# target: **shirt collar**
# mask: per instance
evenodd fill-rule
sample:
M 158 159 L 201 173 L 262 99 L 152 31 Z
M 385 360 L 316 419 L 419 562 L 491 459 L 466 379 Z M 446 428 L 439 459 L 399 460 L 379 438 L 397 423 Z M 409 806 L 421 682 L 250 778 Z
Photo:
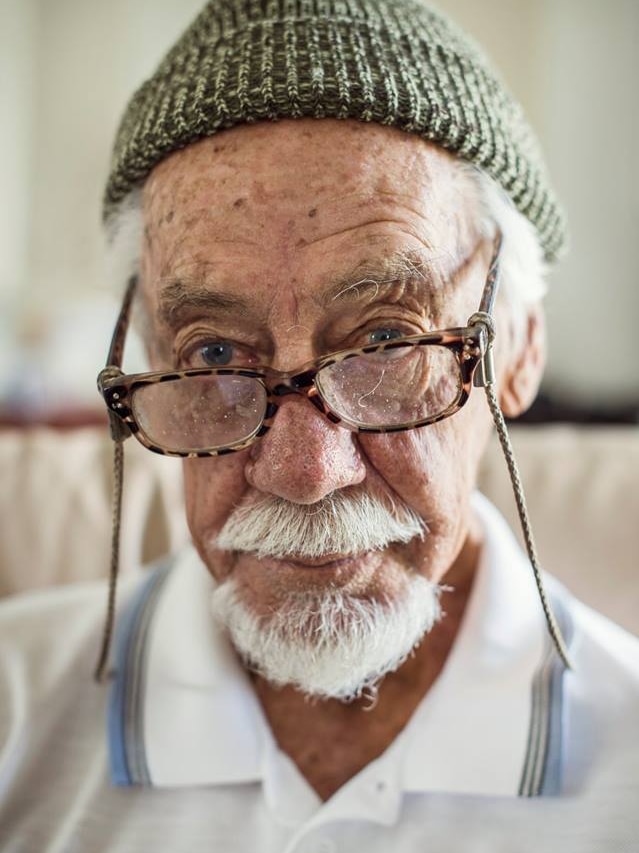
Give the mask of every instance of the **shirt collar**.
M 263 758 L 270 733 L 249 679 L 213 618 L 210 604 L 214 583 L 194 549 L 189 548 L 181 556 L 171 573 L 156 610 L 153 628 L 148 639 L 144 707 L 144 741 L 150 779 L 156 786 L 183 786 L 256 781 L 261 779 Z
M 114 782 L 118 784 L 147 784 L 170 787 L 262 782 L 275 750 L 273 739 L 249 679 L 211 615 L 210 600 L 214 583 L 193 548 L 186 549 L 170 571 L 156 572 L 123 621 L 119 647 L 118 675 L 112 697 L 110 739 Z M 393 780 L 396 793 L 433 791 L 504 796 L 517 795 L 527 754 L 531 721 L 531 688 L 548 648 L 531 571 L 504 520 L 486 499 L 476 494 L 472 503 L 484 529 L 485 543 L 468 605 L 455 644 L 440 676 L 418 708 L 406 728 L 386 752 L 363 772 L 371 778 Z
M 441 674 L 417 710 L 403 734 L 410 743 L 403 760 L 403 783 L 406 790 L 509 796 L 517 795 L 528 746 L 531 712 L 531 687 L 547 649 L 547 638 L 532 572 L 512 533 L 499 513 L 485 498 L 477 494 L 472 502 L 483 528 L 485 541 L 470 597 L 457 638 Z

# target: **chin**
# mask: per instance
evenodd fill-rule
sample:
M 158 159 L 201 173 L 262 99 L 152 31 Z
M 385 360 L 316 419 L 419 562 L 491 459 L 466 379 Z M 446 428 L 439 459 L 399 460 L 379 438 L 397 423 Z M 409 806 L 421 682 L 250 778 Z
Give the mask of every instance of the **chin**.
M 408 578 L 401 594 L 381 599 L 362 598 L 340 587 L 292 589 L 268 615 L 260 614 L 244 599 L 240 585 L 233 576 L 219 584 L 213 592 L 212 607 L 214 617 L 225 628 L 234 647 L 247 667 L 275 686 L 289 685 L 314 698 L 350 701 L 366 695 L 374 697 L 378 684 L 385 675 L 397 669 L 441 617 L 440 587 L 422 576 L 413 575 Z

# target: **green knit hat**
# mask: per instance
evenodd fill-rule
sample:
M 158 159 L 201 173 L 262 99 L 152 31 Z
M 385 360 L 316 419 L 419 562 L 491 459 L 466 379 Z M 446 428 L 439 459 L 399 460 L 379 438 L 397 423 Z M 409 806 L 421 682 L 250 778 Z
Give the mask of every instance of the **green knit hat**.
M 489 67 L 478 47 L 441 15 L 417 0 L 211 0 L 128 104 L 118 132 L 102 210 L 106 221 L 129 191 L 144 181 L 156 164 L 177 149 L 231 127 L 250 122 L 307 116 L 349 118 L 392 126 L 428 139 L 484 170 L 501 185 L 517 207 L 536 228 L 547 260 L 554 260 L 563 246 L 565 233 L 563 217 L 550 186 L 535 139 L 520 110 Z

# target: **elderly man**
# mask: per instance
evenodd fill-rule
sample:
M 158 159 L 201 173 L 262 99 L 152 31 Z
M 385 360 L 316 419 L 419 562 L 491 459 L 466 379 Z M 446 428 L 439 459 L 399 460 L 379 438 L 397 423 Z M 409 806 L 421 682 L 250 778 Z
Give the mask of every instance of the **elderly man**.
M 187 516 L 194 548 L 121 584 L 114 656 L 109 660 L 117 562 L 117 512 L 111 593 L 98 676 L 111 682 L 107 692 L 86 677 L 97 646 L 104 589 L 91 587 L 32 597 L 6 606 L 2 618 L 2 760 L 4 849 L 34 851 L 629 850 L 637 833 L 637 643 L 576 602 L 550 578 L 544 592 L 502 414 L 518 416 L 536 394 L 544 362 L 543 269 L 562 247 L 562 222 L 524 119 L 474 49 L 445 19 L 415 1 L 212 0 L 129 104 L 118 135 L 104 207 L 113 247 L 129 283 L 105 371 L 99 377 L 116 446 L 116 508 L 122 483 L 122 441 L 131 434 L 155 452 L 183 457 Z M 492 507 L 474 491 L 477 469 L 494 420 L 504 445 L 529 544 L 529 563 Z M 130 313 L 138 313 L 152 372 L 129 376 L 120 369 Z

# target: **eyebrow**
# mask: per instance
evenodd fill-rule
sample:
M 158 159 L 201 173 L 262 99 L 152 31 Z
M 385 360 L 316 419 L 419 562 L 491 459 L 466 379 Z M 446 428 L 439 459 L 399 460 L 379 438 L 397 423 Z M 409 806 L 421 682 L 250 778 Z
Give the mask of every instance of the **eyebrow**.
M 399 251 L 377 259 L 367 259 L 359 263 L 345 275 L 335 278 L 321 295 L 321 303 L 324 308 L 337 302 L 348 301 L 370 300 L 383 295 L 391 288 L 408 283 L 422 285 L 424 290 L 435 285 L 437 276 L 435 272 L 439 258 L 417 251 L 403 252 Z
M 178 328 L 183 324 L 184 320 L 192 316 L 194 312 L 203 312 L 221 315 L 240 317 L 247 316 L 250 312 L 250 303 L 240 297 L 214 290 L 201 283 L 181 280 L 173 280 L 164 286 L 160 292 L 158 313 L 161 321 L 172 329 Z

